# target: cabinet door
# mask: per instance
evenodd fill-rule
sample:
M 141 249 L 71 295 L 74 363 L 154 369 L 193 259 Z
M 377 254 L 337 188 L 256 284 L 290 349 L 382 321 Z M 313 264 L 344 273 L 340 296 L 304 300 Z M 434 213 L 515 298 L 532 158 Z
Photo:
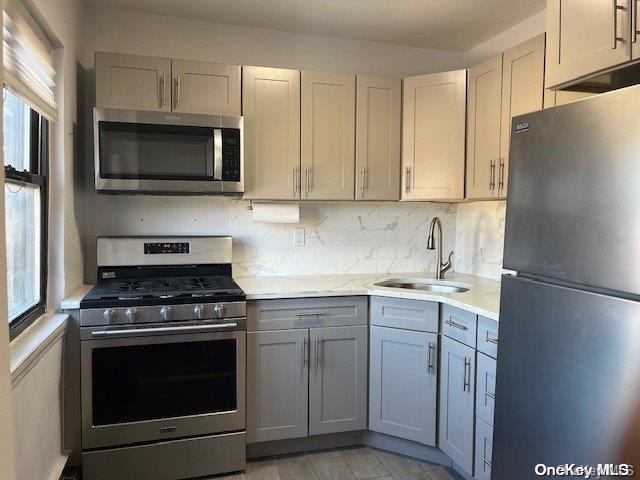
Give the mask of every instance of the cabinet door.
M 267 199 L 290 200 L 299 198 L 300 144 L 300 72 L 295 70 L 255 67 L 243 67 L 243 110 L 245 134 L 245 198 L 254 199 Z
M 218 115 L 224 115 L 237 116 L 241 114 L 240 93 L 240 66 L 185 60 L 172 60 L 173 109 L 177 112 Z
M 349 431 L 365 430 L 366 425 L 367 381 L 367 326 L 358 326 L 354 327 L 310 328 L 311 360 L 309 382 L 309 434 L 313 435 Z
M 261 332 L 247 332 L 247 441 L 250 443 L 308 436 L 308 329 Z
M 355 196 L 357 200 L 398 200 L 400 193 L 400 143 L 401 79 L 357 75 L 356 131 L 356 189 Z
M 492 454 L 492 446 L 493 428 L 481 419 L 477 418 L 476 420 L 475 459 L 475 473 L 474 478 L 477 480 L 491 480 Z
M 403 130 L 402 153 L 403 170 L 402 179 L 402 199 L 411 200 L 446 199 L 462 199 L 464 192 L 465 140 L 466 106 L 466 69 L 448 72 L 410 77 L 404 78 L 403 107 Z
M 503 53 L 503 65 L 501 130 L 500 153 L 497 168 L 497 196 L 504 198 L 507 194 L 509 147 L 512 117 L 542 109 L 544 96 L 545 35 L 541 34 Z
M 369 429 L 432 446 L 436 445 L 437 361 L 438 334 L 372 326 L 370 330 L 370 384 L 369 407 Z
M 631 13 L 630 0 L 547 0 L 547 74 L 546 85 L 551 88 L 608 68 L 630 61 L 631 57 L 630 38 L 631 32 L 629 27 Z
M 96 52 L 95 59 L 96 107 L 156 111 L 171 111 L 170 83 L 171 73 L 171 63 L 170 59 L 100 52 Z
M 473 462 L 474 418 L 474 379 L 475 365 L 474 358 L 475 354 L 474 349 L 443 336 L 441 337 L 440 384 L 439 447 L 466 471 L 470 475 L 472 474 Z
M 496 195 L 496 180 L 495 176 L 496 168 L 500 154 L 501 95 L 502 89 L 502 55 L 498 55 L 468 70 L 467 125 L 467 156 L 466 179 L 466 197 L 471 199 L 492 197 Z
M 355 140 L 355 75 L 350 75 L 308 71 L 302 71 L 301 120 L 301 151 L 302 183 L 303 187 L 302 198 L 314 200 L 354 200 Z

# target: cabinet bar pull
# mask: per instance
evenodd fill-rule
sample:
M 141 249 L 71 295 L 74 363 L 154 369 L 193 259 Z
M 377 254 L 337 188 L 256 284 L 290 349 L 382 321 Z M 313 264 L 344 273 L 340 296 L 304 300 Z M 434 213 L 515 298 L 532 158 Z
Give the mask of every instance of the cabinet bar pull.
M 296 172 L 297 168 L 295 165 L 292 170 L 293 184 L 293 194 L 295 198 L 295 196 L 297 192 L 297 187 Z
M 307 363 L 308 363 L 308 339 L 304 339 L 302 345 L 302 366 L 303 370 L 305 368 Z
M 166 80 L 166 76 L 167 75 L 163 74 L 159 77 L 159 90 L 158 94 L 159 98 L 159 106 L 162 107 L 165 105 L 165 98 Z
M 305 166 L 305 196 L 308 196 L 310 189 L 310 184 L 309 165 Z
M 493 191 L 495 187 L 495 163 L 494 159 L 490 159 L 489 170 L 489 188 L 492 192 Z
M 461 329 L 459 330 L 467 331 L 468 329 L 468 327 L 466 326 L 453 321 L 450 316 L 449 319 L 445 321 L 445 325 L 446 324 L 454 328 Z
M 484 395 L 494 400 L 495 400 L 495 394 L 488 392 L 490 391 L 485 390 L 484 393 Z
M 617 24 L 618 10 L 626 10 L 626 8 L 618 5 L 618 0 L 612 0 L 613 4 L 613 17 L 612 21 L 613 35 L 613 44 L 612 48 L 615 49 L 617 48 L 617 42 L 624 42 L 624 37 L 618 37 L 618 28 Z
M 410 192 L 410 183 L 411 167 L 406 167 L 405 178 L 405 192 L 408 193 Z
M 491 461 L 490 461 L 485 458 L 483 458 L 483 460 L 484 464 L 490 468 L 492 468 L 492 464 Z
M 497 337 L 495 338 L 489 336 L 489 331 L 486 331 L 486 342 L 488 342 L 497 345 L 498 343 L 498 339 Z
M 314 364 L 316 369 L 318 366 L 319 361 L 318 358 L 318 339 L 317 336 L 314 340 L 314 349 L 315 359 Z
M 464 364 L 463 385 L 463 392 L 470 392 L 470 365 L 471 361 L 468 357 L 464 357 Z
M 365 183 L 366 167 L 363 167 L 361 170 L 361 195 L 363 199 L 365 195 Z
M 176 78 L 176 83 L 175 81 L 176 87 L 176 98 L 175 103 L 176 107 L 180 107 L 181 89 L 181 75 L 178 74 Z
M 498 190 L 502 190 L 504 187 L 504 175 L 505 163 L 503 158 L 499 158 L 499 168 L 500 166 L 499 175 L 499 179 Z
M 434 352 L 435 354 L 435 345 L 431 342 L 429 342 L 428 347 L 428 359 L 427 372 L 430 373 L 434 372 L 433 357 Z

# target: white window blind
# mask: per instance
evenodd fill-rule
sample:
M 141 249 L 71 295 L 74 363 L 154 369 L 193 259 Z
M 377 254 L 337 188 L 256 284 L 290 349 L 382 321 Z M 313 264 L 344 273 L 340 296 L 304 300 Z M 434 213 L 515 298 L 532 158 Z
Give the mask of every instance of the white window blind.
M 55 94 L 55 72 L 52 55 L 53 46 L 36 21 L 19 0 L 5 0 L 3 15 L 3 45 L 4 81 L 7 86 L 48 119 L 53 121 L 57 121 L 57 104 Z

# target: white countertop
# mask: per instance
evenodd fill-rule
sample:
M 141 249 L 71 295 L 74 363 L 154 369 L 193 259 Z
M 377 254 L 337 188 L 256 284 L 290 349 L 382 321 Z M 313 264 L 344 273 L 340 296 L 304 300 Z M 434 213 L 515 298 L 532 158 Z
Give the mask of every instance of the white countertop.
M 393 297 L 435 301 L 452 305 L 495 320 L 499 318 L 500 290 L 500 282 L 480 277 L 457 273 L 447 274 L 445 280 L 469 284 L 472 288 L 468 292 L 456 293 L 440 293 L 375 286 L 375 283 L 391 278 L 432 278 L 422 271 L 421 273 L 395 273 L 328 275 L 235 277 L 234 279 L 244 291 L 248 300 L 363 295 Z M 80 301 L 93 285 L 84 285 L 62 302 L 62 309 L 69 310 L 78 309 Z

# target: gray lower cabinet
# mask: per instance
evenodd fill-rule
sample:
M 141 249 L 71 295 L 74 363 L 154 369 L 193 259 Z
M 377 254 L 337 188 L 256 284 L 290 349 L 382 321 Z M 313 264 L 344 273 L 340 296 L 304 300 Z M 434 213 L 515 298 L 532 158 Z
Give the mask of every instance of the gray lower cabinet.
M 308 339 L 309 331 L 305 329 L 290 330 L 247 332 L 247 442 L 250 443 L 308 436 Z
M 370 386 L 369 409 L 369 430 L 376 431 L 433 446 L 436 446 L 437 368 L 437 357 L 438 335 L 434 333 L 412 331 L 375 326 L 370 327 Z
M 447 337 L 442 336 L 441 345 L 440 368 L 440 388 L 439 392 L 440 400 L 439 423 L 439 447 L 469 474 L 473 474 L 474 432 L 474 395 L 475 349 Z
M 309 434 L 313 435 L 349 431 L 364 430 L 366 426 L 367 376 L 367 345 L 368 339 L 367 326 L 347 326 L 343 327 L 310 328 L 311 360 L 309 379 Z
M 491 426 L 485 422 L 481 418 L 477 418 L 476 423 L 475 457 L 475 474 L 474 478 L 480 480 L 491 480 L 492 442 L 493 430 Z

